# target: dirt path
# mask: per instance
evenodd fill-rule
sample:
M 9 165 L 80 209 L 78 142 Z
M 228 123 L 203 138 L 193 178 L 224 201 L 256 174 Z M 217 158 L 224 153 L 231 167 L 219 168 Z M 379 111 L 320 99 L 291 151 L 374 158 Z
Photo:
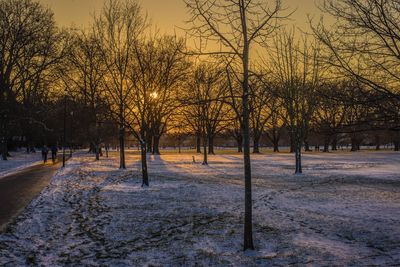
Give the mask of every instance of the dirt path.
M 50 163 L 37 165 L 35 166 L 29 167 L 17 173 L 6 176 L 0 180 L 0 231 L 3 231 L 8 223 L 20 213 L 32 200 L 39 193 L 46 187 L 53 176 L 61 165 L 61 160 L 55 164 Z

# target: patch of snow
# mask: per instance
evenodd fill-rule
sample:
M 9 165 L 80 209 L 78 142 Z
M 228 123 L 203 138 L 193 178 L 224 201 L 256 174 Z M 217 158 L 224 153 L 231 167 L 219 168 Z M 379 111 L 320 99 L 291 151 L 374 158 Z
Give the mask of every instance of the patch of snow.
M 111 157 L 97 161 L 85 154 L 78 155 L 67 162 L 67 166 L 56 174 L 51 183 L 6 232 L 0 235 L 0 265 L 19 266 L 27 265 L 62 266 L 66 265 L 113 266 L 196 266 L 224 266 L 351 265 L 359 266 L 400 264 L 400 155 L 394 152 L 330 153 L 305 153 L 303 157 L 303 176 L 294 175 L 294 156 L 288 153 L 252 155 L 253 189 L 253 220 L 255 251 L 242 252 L 244 195 L 242 155 L 237 154 L 209 156 L 209 166 L 201 165 L 200 156 L 195 155 L 197 163 L 193 163 L 191 154 L 170 154 L 149 157 L 150 188 L 141 187 L 140 162 L 137 152 L 130 151 L 127 155 L 127 170 L 119 170 L 116 153 L 111 153 Z
M 9 157 L 7 161 L 1 160 L 0 158 L 0 179 L 3 177 L 16 173 L 24 169 L 32 166 L 37 165 L 42 163 L 41 153 L 38 152 L 34 153 L 27 154 L 26 152 L 19 151 L 17 152 L 9 152 L 11 153 L 11 157 Z

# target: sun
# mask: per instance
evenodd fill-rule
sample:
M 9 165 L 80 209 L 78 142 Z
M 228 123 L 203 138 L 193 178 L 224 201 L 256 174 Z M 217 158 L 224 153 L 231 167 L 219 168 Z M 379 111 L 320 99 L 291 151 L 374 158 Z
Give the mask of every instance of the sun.
M 157 99 L 158 97 L 158 93 L 156 92 L 152 92 L 151 94 L 150 92 L 150 97 L 153 99 Z

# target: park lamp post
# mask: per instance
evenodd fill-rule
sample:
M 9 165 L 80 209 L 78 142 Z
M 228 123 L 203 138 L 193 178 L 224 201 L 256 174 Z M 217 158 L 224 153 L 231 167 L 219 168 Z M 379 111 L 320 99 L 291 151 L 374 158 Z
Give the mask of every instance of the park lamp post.
M 64 169 L 65 165 L 65 154 L 66 136 L 66 112 L 67 106 L 66 99 L 66 95 L 65 93 L 64 100 L 64 105 L 63 122 L 63 136 L 62 153 L 63 153 L 62 158 L 62 166 Z
M 3 120 L 0 131 L 1 135 L 0 136 L 1 137 L 0 144 L 0 156 L 3 161 L 6 161 L 7 159 L 7 145 L 5 123 L 7 120 L 7 114 L 3 114 L 2 118 L 1 119 Z
M 73 128 L 73 117 L 74 113 L 72 110 L 70 113 L 71 118 L 70 129 L 70 153 L 69 157 L 71 160 L 72 156 L 73 150 L 72 152 L 73 146 L 73 132 L 72 134 Z

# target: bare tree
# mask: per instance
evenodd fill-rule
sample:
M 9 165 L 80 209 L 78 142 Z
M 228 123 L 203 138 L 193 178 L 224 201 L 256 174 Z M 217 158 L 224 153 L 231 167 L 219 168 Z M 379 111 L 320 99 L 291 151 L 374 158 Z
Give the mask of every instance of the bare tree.
M 279 143 L 282 133 L 283 129 L 286 127 L 283 116 L 284 116 L 283 112 L 282 101 L 276 94 L 275 90 L 273 89 L 272 97 L 270 99 L 266 104 L 270 112 L 270 117 L 267 123 L 266 127 L 267 129 L 265 133 L 267 137 L 273 145 L 273 152 L 279 152 Z
M 147 47 L 151 46 L 154 51 L 155 49 L 155 58 L 150 58 L 151 60 L 148 64 L 153 64 L 156 71 L 155 74 L 156 79 L 152 94 L 154 99 L 150 116 L 151 123 L 150 134 L 153 140 L 153 145 L 152 154 L 160 154 L 159 147 L 160 139 L 167 129 L 168 122 L 177 110 L 179 106 L 178 95 L 181 88 L 187 76 L 190 64 L 185 55 L 181 53 L 184 46 L 183 40 L 178 40 L 171 36 L 162 36 L 160 37 L 156 37 L 148 43 Z
M 374 108 L 369 102 L 368 95 L 363 89 L 365 85 L 354 79 L 345 83 L 337 97 L 341 98 L 341 99 L 346 107 L 346 112 L 344 113 L 343 124 L 339 131 L 345 133 L 349 136 L 351 144 L 351 151 L 356 151 L 360 150 L 360 147 L 363 140 L 365 131 L 370 129 L 374 126 L 371 124 L 372 120 L 372 113 L 374 112 Z
M 319 59 L 319 48 L 317 43 L 308 44 L 305 40 L 303 43 L 295 41 L 293 30 L 292 32 L 283 32 L 275 38 L 275 44 L 276 56 L 271 64 L 271 68 L 276 80 L 280 87 L 278 92 L 282 101 L 285 112 L 286 125 L 289 130 L 291 140 L 294 144 L 295 151 L 296 167 L 295 173 L 302 173 L 301 154 L 301 150 L 303 142 L 316 106 L 317 100 L 315 93 L 316 89 L 320 86 L 321 74 L 321 65 Z
M 7 160 L 7 140 L 9 136 L 9 126 L 11 121 L 20 119 L 23 117 L 31 122 L 40 124 L 44 126 L 42 122 L 36 120 L 29 112 L 22 114 L 21 118 L 16 117 L 17 113 L 15 109 L 17 105 L 18 100 L 22 95 L 26 106 L 30 101 L 30 96 L 33 96 L 35 91 L 45 87 L 49 80 L 45 78 L 49 73 L 51 68 L 59 61 L 63 48 L 60 41 L 61 36 L 55 25 L 53 14 L 50 10 L 43 8 L 38 2 L 30 0 L 2 0 L 0 3 L 0 145 L 1 155 L 3 160 Z
M 388 101 L 397 103 L 391 106 L 392 110 L 386 113 L 385 117 L 392 115 L 390 127 L 394 132 L 398 131 L 400 125 L 399 116 L 396 107 L 399 106 L 400 96 L 398 89 L 400 82 L 400 77 L 398 74 L 398 67 L 400 59 L 400 33 L 398 30 L 400 27 L 399 17 L 400 11 L 399 1 L 395 0 L 378 1 L 374 0 L 325 0 L 319 8 L 327 14 L 335 19 L 334 25 L 325 26 L 323 21 L 313 26 L 314 33 L 321 41 L 327 49 L 326 61 L 338 70 L 339 74 L 344 74 L 352 77 L 365 85 L 371 90 L 379 94 L 378 98 L 386 97 Z
M 325 0 L 321 6 L 321 10 L 334 17 L 336 21 L 333 25 L 329 25 L 330 30 L 324 25 L 323 21 L 313 27 L 315 35 L 319 38 L 329 52 L 327 60 L 330 64 L 346 74 L 353 76 L 360 82 L 388 97 L 400 100 L 400 95 L 397 89 L 400 81 L 400 78 L 397 71 L 400 58 L 400 34 L 398 30 L 400 27 L 399 17 L 400 13 L 400 7 L 397 0 L 388 0 L 384 1 L 370 0 Z
M 158 75 L 161 62 L 159 57 L 163 54 L 158 48 L 157 41 L 153 40 L 146 41 L 145 38 L 141 38 L 133 47 L 131 52 L 135 59 L 135 65 L 130 70 L 129 75 L 133 88 L 132 95 L 130 99 L 133 107 L 130 110 L 129 123 L 133 133 L 134 133 L 140 144 L 141 150 L 141 160 L 142 166 L 143 184 L 148 186 L 149 182 L 147 168 L 147 149 L 152 149 L 151 143 L 153 135 L 152 130 L 155 126 L 155 115 L 159 98 L 167 96 L 168 93 L 164 91 L 162 96 L 158 94 L 160 92 Z M 156 126 L 161 127 L 161 125 Z
M 194 126 L 197 127 L 197 122 L 199 125 L 203 142 L 203 164 L 208 165 L 207 154 L 214 154 L 214 138 L 223 128 L 224 117 L 226 117 L 227 110 L 225 104 L 224 99 L 226 92 L 226 85 L 223 78 L 224 70 L 217 65 L 209 64 L 200 64 L 195 70 L 193 76 L 189 81 L 183 101 L 186 107 L 182 111 L 189 120 L 194 122 Z
M 229 113 L 231 114 L 230 119 L 230 126 L 227 127 L 226 131 L 229 136 L 233 136 L 236 142 L 237 146 L 237 151 L 240 153 L 244 152 L 243 151 L 243 141 L 242 130 L 240 124 L 240 120 L 239 120 L 233 110 Z
M 244 249 L 254 249 L 252 233 L 252 201 L 251 178 L 249 123 L 249 70 L 250 46 L 256 42 L 263 42 L 277 28 L 277 24 L 279 17 L 278 13 L 281 9 L 281 4 L 280 0 L 272 1 L 272 5 L 269 6 L 265 1 L 251 0 L 184 0 L 192 15 L 191 21 L 194 25 L 188 32 L 191 36 L 200 38 L 199 52 L 202 54 L 208 54 L 203 52 L 204 46 L 207 42 L 215 42 L 222 46 L 220 50 L 212 52 L 212 54 L 229 55 L 234 57 L 241 62 L 242 68 L 241 72 L 242 90 L 243 118 L 244 169 L 245 173 L 245 210 L 244 233 Z
M 332 150 L 336 150 L 337 136 L 340 131 L 340 129 L 343 125 L 349 107 L 344 99 L 339 96 L 343 94 L 343 89 L 346 84 L 343 82 L 334 82 L 329 83 L 325 83 L 317 88 L 316 96 L 318 99 L 318 106 L 315 110 L 315 113 L 313 119 L 313 123 L 317 131 L 324 136 L 324 152 L 329 152 L 329 145 L 332 144 Z
M 133 134 L 139 142 L 141 147 L 141 156 L 143 180 L 143 185 L 149 186 L 149 182 L 147 170 L 147 149 L 152 150 L 154 154 L 159 154 L 159 141 L 162 134 L 166 131 L 168 123 L 179 105 L 177 98 L 179 87 L 184 79 L 188 65 L 184 55 L 179 52 L 182 50 L 183 41 L 176 41 L 172 36 L 166 36 L 158 37 L 157 35 L 148 39 L 144 38 L 138 39 L 132 47 L 131 53 L 134 60 L 128 73 L 129 78 L 133 88 L 129 101 L 129 113 L 127 116 L 128 126 Z
M 270 119 L 272 115 L 272 111 L 268 107 L 267 103 L 271 100 L 272 96 L 271 89 L 271 85 L 266 82 L 262 83 L 262 82 L 255 78 L 250 84 L 250 97 L 249 101 L 250 115 L 250 120 L 252 128 L 253 136 L 253 153 L 260 153 L 259 145 L 261 137 L 265 130 L 266 126 Z
M 62 76 L 65 86 L 69 92 L 69 95 L 74 98 L 77 103 L 82 103 L 81 118 L 85 121 L 86 125 L 82 128 L 86 133 L 90 148 L 95 154 L 97 160 L 99 160 L 100 154 L 100 145 L 102 141 L 100 132 L 101 124 L 105 119 L 108 108 L 104 96 L 103 83 L 106 72 L 106 68 L 102 61 L 102 55 L 94 35 L 83 31 L 79 33 L 73 33 L 73 41 L 70 53 L 66 63 L 66 67 L 62 68 Z
M 138 39 L 142 34 L 147 25 L 146 19 L 142 14 L 140 4 L 135 0 L 122 1 L 118 0 L 109 0 L 105 4 L 101 13 L 95 20 L 94 31 L 99 47 L 101 54 L 101 58 L 107 71 L 107 75 L 105 75 L 104 84 L 112 111 L 119 124 L 120 168 L 125 169 L 125 152 L 126 114 L 128 111 L 130 98 L 134 88 L 129 78 L 129 72 L 133 65 L 134 58 L 132 52 Z
M 233 123 L 233 128 L 229 130 L 233 135 L 236 140 L 238 148 L 238 152 L 243 153 L 243 114 L 242 91 L 242 86 L 240 77 L 236 74 L 239 73 L 240 66 L 231 61 L 227 61 L 226 68 L 225 70 L 226 74 L 226 78 L 228 89 L 228 93 L 225 101 L 229 106 L 231 110 L 232 115 L 231 115 Z
M 202 113 L 200 105 L 188 105 L 187 102 L 186 96 L 182 96 L 181 100 L 183 104 L 181 108 L 180 107 L 180 112 L 181 112 L 185 122 L 185 126 L 190 130 L 195 137 L 196 142 L 195 140 L 196 151 L 197 153 L 201 153 L 201 149 L 202 127 L 202 122 L 201 117 L 202 119 Z

